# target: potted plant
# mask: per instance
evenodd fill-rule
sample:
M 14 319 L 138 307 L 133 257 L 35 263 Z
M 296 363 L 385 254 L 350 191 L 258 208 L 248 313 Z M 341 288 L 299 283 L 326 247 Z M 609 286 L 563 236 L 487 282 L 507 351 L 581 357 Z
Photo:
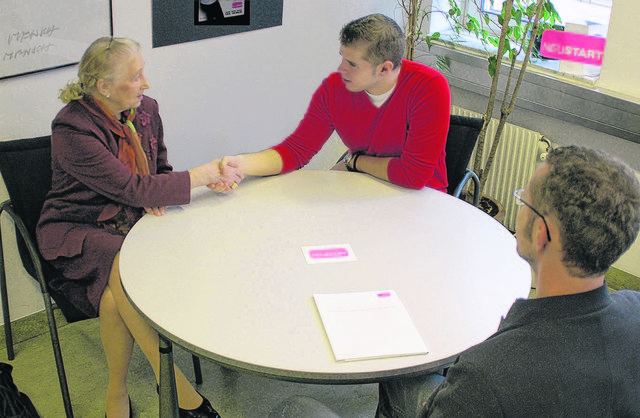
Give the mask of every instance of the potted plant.
M 449 40 L 452 46 L 458 44 L 462 34 L 474 36 L 484 47 L 488 62 L 488 72 L 491 82 L 486 109 L 483 115 L 484 123 L 478 139 L 473 168 L 481 180 L 481 190 L 486 183 L 507 120 L 514 108 L 519 91 L 532 55 L 537 53 L 535 46 L 537 40 L 544 30 L 554 27 L 560 18 L 555 8 L 550 0 L 504 0 L 500 13 L 496 15 L 485 10 L 482 6 L 482 0 L 467 0 L 467 10 L 473 9 L 474 13 L 463 13 L 458 0 L 449 0 L 449 10 L 425 11 L 421 9 L 421 0 L 398 0 L 405 14 L 407 38 L 407 58 L 413 59 L 415 45 L 423 39 L 430 49 L 432 42 L 441 39 L 441 33 L 422 34 L 423 22 L 429 19 L 431 13 L 442 13 L 450 24 L 454 36 Z M 499 86 L 505 86 L 500 103 L 500 114 L 497 129 L 487 158 L 483 165 L 483 158 L 488 124 L 494 114 L 494 110 L 499 99 Z M 448 68 L 448 60 L 437 56 L 436 67 L 442 70 Z
M 416 47 L 420 42 L 425 41 L 429 50 L 434 40 L 440 39 L 440 33 L 436 32 L 431 34 L 424 34 L 422 30 L 425 20 L 427 20 L 432 12 L 426 12 L 422 10 L 422 0 L 398 0 L 398 3 L 403 10 L 404 15 L 406 18 L 405 26 L 406 42 L 406 49 L 405 58 L 409 60 L 415 60 L 415 55 Z M 450 61 L 448 57 L 436 56 L 435 67 L 441 71 L 450 71 Z

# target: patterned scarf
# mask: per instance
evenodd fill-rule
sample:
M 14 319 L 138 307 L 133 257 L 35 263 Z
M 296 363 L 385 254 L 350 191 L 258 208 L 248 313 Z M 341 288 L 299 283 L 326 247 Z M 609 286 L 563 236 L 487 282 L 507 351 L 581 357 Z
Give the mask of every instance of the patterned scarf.
M 100 101 L 86 97 L 78 101 L 93 114 L 102 118 L 107 122 L 109 129 L 118 137 L 118 159 L 134 173 L 142 175 L 150 174 L 146 155 L 143 149 L 138 135 L 133 123 L 135 112 L 133 108 L 123 113 L 124 123 L 118 120 L 113 113 L 106 109 Z M 136 221 L 143 215 L 141 209 L 115 203 L 111 203 L 104 208 L 97 221 L 108 229 L 112 229 L 125 236 Z M 93 105 L 97 103 L 98 109 Z

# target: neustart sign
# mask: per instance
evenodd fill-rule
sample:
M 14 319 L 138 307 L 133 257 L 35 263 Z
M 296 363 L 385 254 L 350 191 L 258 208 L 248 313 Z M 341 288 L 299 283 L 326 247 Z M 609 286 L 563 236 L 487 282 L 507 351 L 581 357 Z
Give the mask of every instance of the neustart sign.
M 606 42 L 606 38 L 601 37 L 554 30 L 545 30 L 542 35 L 540 52 L 543 57 L 601 66 Z

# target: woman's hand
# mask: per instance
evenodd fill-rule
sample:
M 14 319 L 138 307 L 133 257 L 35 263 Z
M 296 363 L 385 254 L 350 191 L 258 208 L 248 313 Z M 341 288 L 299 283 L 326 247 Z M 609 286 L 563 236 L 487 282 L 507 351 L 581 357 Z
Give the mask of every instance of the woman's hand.
M 216 192 L 226 193 L 237 187 L 237 184 L 241 182 L 244 177 L 243 173 L 235 164 L 227 162 L 225 158 L 212 161 L 189 171 L 191 180 L 191 187 L 193 188 L 205 185 Z
M 224 157 L 219 161 L 218 170 L 220 174 L 221 181 L 207 185 L 208 188 L 220 193 L 227 193 L 237 187 L 239 183 L 243 180 L 244 174 L 233 157 Z
M 161 216 L 165 214 L 166 207 L 145 207 L 144 209 L 146 213 L 157 216 Z

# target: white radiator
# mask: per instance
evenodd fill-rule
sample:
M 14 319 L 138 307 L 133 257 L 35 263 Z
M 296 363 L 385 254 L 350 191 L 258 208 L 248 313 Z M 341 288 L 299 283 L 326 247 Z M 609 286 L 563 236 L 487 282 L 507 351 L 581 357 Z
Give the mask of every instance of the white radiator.
M 503 224 L 511 231 L 515 231 L 515 223 L 518 210 L 513 195 L 513 190 L 525 187 L 539 163 L 539 155 L 551 146 L 550 142 L 539 133 L 507 123 L 503 131 L 503 135 L 496 153 L 490 173 L 482 193 L 495 199 L 503 205 L 505 212 Z M 498 123 L 497 119 L 492 119 L 488 127 L 484 151 L 483 162 L 487 159 Z M 482 115 L 453 105 L 452 114 L 482 118 Z M 475 158 L 475 150 L 470 162 L 470 169 Z

